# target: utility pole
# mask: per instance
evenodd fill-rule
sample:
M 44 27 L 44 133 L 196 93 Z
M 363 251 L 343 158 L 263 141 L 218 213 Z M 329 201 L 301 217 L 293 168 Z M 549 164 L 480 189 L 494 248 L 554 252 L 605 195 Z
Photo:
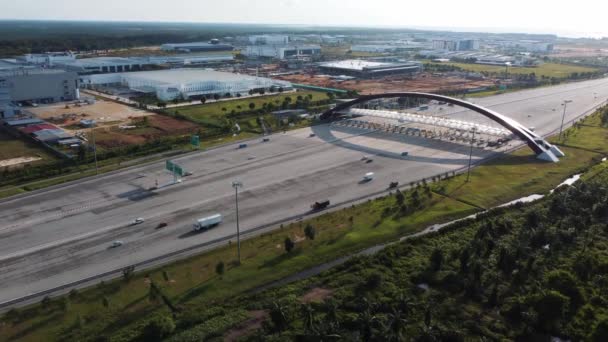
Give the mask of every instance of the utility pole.
M 468 167 L 467 173 L 467 177 L 466 182 L 468 183 L 470 179 L 470 173 L 472 161 L 473 142 L 474 141 L 475 133 L 476 130 L 474 126 L 471 130 L 472 135 L 470 143 L 470 151 Z
M 240 266 L 241 262 L 240 241 L 240 233 L 239 220 L 238 193 L 238 189 L 243 186 L 242 182 L 238 181 L 232 181 L 232 186 L 235 190 L 235 195 L 236 213 L 236 217 L 237 239 L 237 247 L 238 263 Z
M 94 128 L 92 128 L 91 131 L 92 139 L 93 143 L 94 159 L 95 165 L 96 175 L 98 175 L 98 163 L 96 149 L 96 145 Z
M 563 113 L 561 122 L 559 135 L 558 140 L 561 141 L 562 137 L 563 126 L 566 112 L 567 104 L 572 102 L 572 100 L 564 100 L 562 104 L 563 108 Z

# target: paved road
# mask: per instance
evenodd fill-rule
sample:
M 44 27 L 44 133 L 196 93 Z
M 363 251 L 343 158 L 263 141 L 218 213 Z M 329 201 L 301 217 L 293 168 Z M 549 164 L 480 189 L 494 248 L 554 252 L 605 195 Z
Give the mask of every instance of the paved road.
M 147 190 L 158 181 L 161 185 L 170 182 L 172 178 L 159 163 L 87 180 L 52 190 L 0 202 L 0 298 L 1 302 L 138 262 L 156 256 L 230 235 L 235 232 L 234 197 L 231 181 L 237 179 L 245 183 L 239 198 L 242 230 L 246 231 L 267 223 L 306 213 L 310 204 L 316 200 L 328 198 L 335 204 L 385 189 L 390 181 L 405 183 L 460 168 L 468 163 L 468 146 L 416 137 L 397 136 L 348 128 L 323 125 L 271 136 L 271 142 L 253 141 L 244 149 L 228 146 L 176 159 L 178 163 L 194 174 L 184 178 L 182 183 L 151 191 Z M 474 101 L 520 120 L 528 126 L 535 126 L 540 134 L 557 129 L 561 118 L 560 102 L 564 99 L 574 100 L 568 107 L 568 117 L 575 117 L 608 97 L 608 79 L 500 95 Z M 220 226 L 207 232 L 194 234 L 191 227 L 196 218 L 220 212 L 226 217 Z M 446 107 L 441 113 L 476 121 L 485 121 L 478 115 Z M 495 151 L 476 149 L 473 156 L 477 160 L 493 155 Z M 375 179 L 367 183 L 359 182 L 365 172 L 375 172 Z M 136 217 L 145 217 L 146 223 L 129 227 L 129 222 Z M 123 246 L 113 249 L 108 246 L 115 240 L 125 241 Z M 372 164 L 360 161 L 362 154 L 374 158 Z M 398 157 L 403 150 L 411 154 L 405 159 Z M 161 221 L 168 224 L 166 228 L 156 229 Z M 310 138 L 311 130 L 317 134 Z

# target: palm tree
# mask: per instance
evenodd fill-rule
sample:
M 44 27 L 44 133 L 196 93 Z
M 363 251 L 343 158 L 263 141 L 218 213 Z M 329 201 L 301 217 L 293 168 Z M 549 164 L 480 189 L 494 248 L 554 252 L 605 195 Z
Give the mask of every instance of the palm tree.
M 285 330 L 289 326 L 289 322 L 285 307 L 280 303 L 275 301 L 272 308 L 270 312 L 270 316 L 271 320 L 276 328 L 279 332 L 279 333 Z
M 316 333 L 316 324 L 317 319 L 316 319 L 314 310 L 311 306 L 310 304 L 302 304 L 301 308 L 301 312 L 303 317 L 304 325 L 305 332 L 309 333 Z
M 385 336 L 387 336 L 388 341 L 403 341 L 403 334 L 407 324 L 407 321 L 401 311 L 394 309 L 388 316 L 388 323 L 384 327 L 385 332 Z
M 368 309 L 360 313 L 357 320 L 359 324 L 360 336 L 363 341 L 367 341 L 371 340 L 374 325 L 376 325 L 378 318 Z

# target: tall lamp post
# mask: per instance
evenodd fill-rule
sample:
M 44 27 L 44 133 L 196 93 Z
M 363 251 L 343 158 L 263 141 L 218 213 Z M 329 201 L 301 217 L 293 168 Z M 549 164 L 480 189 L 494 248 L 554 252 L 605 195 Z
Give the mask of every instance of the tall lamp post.
M 96 145 L 94 128 L 92 128 L 91 131 L 93 145 L 94 159 L 95 165 L 96 175 L 98 175 L 98 163 L 96 149 Z
M 239 219 L 238 198 L 238 189 L 243 186 L 242 182 L 238 181 L 232 181 L 232 186 L 235 190 L 236 215 L 237 240 L 237 246 L 238 262 L 239 266 L 241 263 L 240 242 L 240 234 Z
M 560 142 L 562 138 L 563 126 L 566 112 L 567 104 L 573 102 L 572 100 L 564 100 L 562 104 L 563 108 L 563 113 L 560 128 L 559 136 L 558 140 L 560 140 Z
M 472 157 L 473 145 L 475 134 L 476 129 L 474 126 L 471 130 L 472 135 L 470 143 L 470 151 L 468 167 L 467 173 L 467 177 L 466 182 L 469 182 L 470 178 L 470 173 L 472 161 Z

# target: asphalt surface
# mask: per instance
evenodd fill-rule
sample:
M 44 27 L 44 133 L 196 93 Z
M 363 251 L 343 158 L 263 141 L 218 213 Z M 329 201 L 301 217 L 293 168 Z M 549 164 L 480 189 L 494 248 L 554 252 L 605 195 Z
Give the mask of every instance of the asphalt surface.
M 326 199 L 339 203 L 383 190 L 394 180 L 403 184 L 463 167 L 468 163 L 469 146 L 449 142 L 369 131 L 346 127 L 323 125 L 270 136 L 270 142 L 250 141 L 247 148 L 238 149 L 238 144 L 223 147 L 175 159 L 177 163 L 194 174 L 183 178 L 182 183 L 162 187 L 173 179 L 160 162 L 0 202 L 0 303 L 188 247 L 232 235 L 236 231 L 233 180 L 243 181 L 239 194 L 240 230 L 247 231 L 271 222 L 306 214 L 314 201 Z M 561 101 L 569 99 L 566 122 L 606 100 L 608 96 L 608 79 L 597 80 L 506 94 L 472 100 L 535 128 L 537 133 L 546 134 L 559 128 L 562 112 Z M 216 213 L 224 214 L 224 222 L 215 228 L 201 233 L 193 233 L 192 226 L 196 219 Z M 484 117 L 458 108 L 444 106 L 442 110 L 432 108 L 436 113 L 462 119 L 488 123 Z M 475 148 L 473 157 L 476 161 L 500 152 Z M 372 182 L 361 182 L 366 172 L 375 172 Z M 143 217 L 145 222 L 138 225 L 128 224 L 137 217 Z M 111 242 L 121 239 L 123 246 L 110 248 Z M 369 163 L 361 160 L 363 155 L 374 160 Z M 399 156 L 404 150 L 410 152 L 406 158 Z M 149 191 L 158 182 L 161 189 Z M 159 223 L 167 223 L 166 227 L 158 228 Z

